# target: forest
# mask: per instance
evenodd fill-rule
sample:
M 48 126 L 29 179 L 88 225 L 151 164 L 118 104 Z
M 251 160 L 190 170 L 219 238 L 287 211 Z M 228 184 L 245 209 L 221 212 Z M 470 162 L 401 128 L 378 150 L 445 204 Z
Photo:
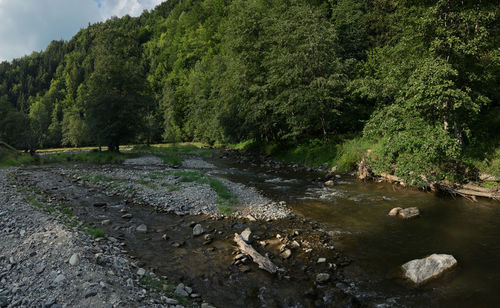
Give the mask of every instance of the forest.
M 367 150 L 374 172 L 389 172 L 417 186 L 429 180 L 450 179 L 456 181 L 477 176 L 478 171 L 500 176 L 500 56 L 499 5 L 497 1 L 475 0 L 422 0 L 170 0 L 136 18 L 127 16 L 93 24 L 81 30 L 69 41 L 54 41 L 43 51 L 0 64 L 0 139 L 18 149 L 33 150 L 50 147 L 97 145 L 117 152 L 122 144 L 193 141 L 219 145 L 250 142 L 266 149 L 283 149 L 328 152 L 353 150 L 358 160 Z M 352 162 L 345 162 L 345 168 L 352 167 Z

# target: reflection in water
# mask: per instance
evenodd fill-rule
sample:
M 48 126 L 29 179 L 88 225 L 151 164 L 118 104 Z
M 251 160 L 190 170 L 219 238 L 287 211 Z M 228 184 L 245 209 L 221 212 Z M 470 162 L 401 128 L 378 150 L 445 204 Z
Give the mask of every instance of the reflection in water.
M 453 307 L 462 306 L 487 307 L 496 306 L 500 299 L 498 288 L 500 277 L 500 205 L 497 201 L 483 200 L 472 202 L 462 198 L 457 199 L 400 187 L 389 184 L 371 183 L 362 183 L 351 177 L 344 177 L 337 182 L 338 186 L 326 188 L 318 182 L 313 182 L 319 175 L 310 173 L 298 174 L 290 170 L 277 170 L 271 179 L 267 174 L 272 172 L 268 169 L 253 168 L 245 169 L 241 166 L 222 160 L 215 160 L 216 164 L 223 167 L 233 167 L 223 176 L 235 181 L 253 185 L 269 198 L 287 201 L 297 215 L 306 216 L 324 224 L 338 240 L 338 245 L 354 262 L 344 270 L 352 284 L 339 284 L 339 288 L 343 289 L 382 307 L 389 306 L 438 306 Z M 426 256 L 434 253 L 453 254 L 460 264 L 457 268 L 432 282 L 417 288 L 401 278 L 399 266 L 410 260 Z M 403 220 L 386 215 L 393 207 L 414 207 L 421 209 L 421 217 L 411 220 Z

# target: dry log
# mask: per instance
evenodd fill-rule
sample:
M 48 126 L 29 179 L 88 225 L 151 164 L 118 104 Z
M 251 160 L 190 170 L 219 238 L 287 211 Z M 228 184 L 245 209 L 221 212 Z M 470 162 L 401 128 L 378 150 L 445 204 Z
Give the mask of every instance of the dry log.
M 242 253 L 250 256 L 253 260 L 253 261 L 259 265 L 259 268 L 263 269 L 273 274 L 278 270 L 278 267 L 270 260 L 266 257 L 263 256 L 259 253 L 250 245 L 244 242 L 240 234 L 235 233 L 234 240 L 237 244 Z
M 484 192 L 471 190 L 465 189 L 457 189 L 451 191 L 454 192 L 458 194 L 463 196 L 467 196 L 484 197 L 493 199 L 500 200 L 500 194 L 495 192 Z
M 404 181 L 398 177 L 397 176 L 385 173 L 381 173 L 380 176 L 381 177 L 389 181 L 390 182 L 398 182 L 403 183 Z
M 498 190 L 496 189 L 488 188 L 477 186 L 469 183 L 464 185 L 463 184 L 462 188 L 468 190 L 483 192 L 488 193 L 494 193 Z

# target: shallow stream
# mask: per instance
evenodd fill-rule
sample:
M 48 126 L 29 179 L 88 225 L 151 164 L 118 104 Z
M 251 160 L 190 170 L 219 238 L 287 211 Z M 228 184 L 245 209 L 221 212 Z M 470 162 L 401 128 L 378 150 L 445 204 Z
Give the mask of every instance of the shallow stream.
M 301 174 L 291 169 L 272 169 L 246 163 L 237 163 L 230 160 L 217 158 L 210 161 L 223 170 L 219 175 L 234 181 L 254 186 L 265 195 L 273 199 L 286 201 L 296 215 L 307 217 L 322 223 L 337 235 L 337 245 L 354 262 L 343 271 L 351 282 L 338 286 L 364 300 L 381 307 L 394 306 L 490 307 L 497 306 L 500 299 L 500 202 L 481 199 L 477 202 L 419 191 L 385 183 L 362 182 L 350 176 L 342 176 L 334 188 L 326 188 L 317 180 L 318 174 L 305 172 Z M 401 278 L 400 265 L 410 260 L 424 257 L 433 253 L 452 254 L 458 261 L 458 266 L 444 276 L 424 286 L 416 287 Z M 386 215 L 393 207 L 414 207 L 421 209 L 421 216 L 412 220 L 403 220 Z

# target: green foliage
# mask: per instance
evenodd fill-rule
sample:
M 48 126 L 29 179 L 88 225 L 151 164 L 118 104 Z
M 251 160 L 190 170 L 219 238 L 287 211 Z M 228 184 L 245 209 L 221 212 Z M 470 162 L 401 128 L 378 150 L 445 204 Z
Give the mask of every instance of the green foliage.
M 26 154 L 19 153 L 18 151 L 9 145 L 1 141 L 0 142 L 0 167 L 18 166 L 19 165 L 32 164 L 38 162 L 38 157 Z
M 201 173 L 192 171 L 176 171 L 169 173 L 172 175 L 178 177 L 180 182 L 195 182 L 201 184 L 207 184 L 218 194 L 218 198 L 217 203 L 221 204 L 222 203 L 228 205 L 235 204 L 238 202 L 237 199 L 223 183 L 219 180 L 214 178 L 208 177 Z
M 92 226 L 88 226 L 84 229 L 87 234 L 95 238 L 102 238 L 106 237 L 106 232 L 102 229 L 98 227 Z
M 47 154 L 41 157 L 41 162 L 44 163 L 69 162 L 80 162 L 100 164 L 113 164 L 122 163 L 125 159 L 134 157 L 136 154 L 123 153 L 119 153 L 107 151 L 85 151 L 87 152 L 67 153 L 59 153 Z
M 68 42 L 54 41 L 42 52 L 0 64 L 0 139 L 19 149 L 33 150 L 44 146 L 80 146 L 89 144 L 107 146 L 114 152 L 123 142 L 141 143 L 199 141 L 209 144 L 233 144 L 238 148 L 261 150 L 266 153 L 276 153 L 285 160 L 314 165 L 326 162 L 344 169 L 353 168 L 363 151 L 374 146 L 373 163 L 377 170 L 397 174 L 418 185 L 422 184 L 422 174 L 429 179 L 452 175 L 475 168 L 492 173 L 498 173 L 498 138 L 490 132 L 498 132 L 498 103 L 500 99 L 500 63 L 498 2 L 488 0 L 477 3 L 473 1 L 367 1 L 345 0 L 314 1 L 292 0 L 200 0 L 196 1 L 168 1 L 135 19 L 127 16 L 92 25 L 80 31 Z M 146 150 L 160 156 L 168 165 L 180 165 L 186 152 L 153 147 Z M 363 130 L 364 136 L 349 142 L 336 137 L 351 134 L 358 136 Z

